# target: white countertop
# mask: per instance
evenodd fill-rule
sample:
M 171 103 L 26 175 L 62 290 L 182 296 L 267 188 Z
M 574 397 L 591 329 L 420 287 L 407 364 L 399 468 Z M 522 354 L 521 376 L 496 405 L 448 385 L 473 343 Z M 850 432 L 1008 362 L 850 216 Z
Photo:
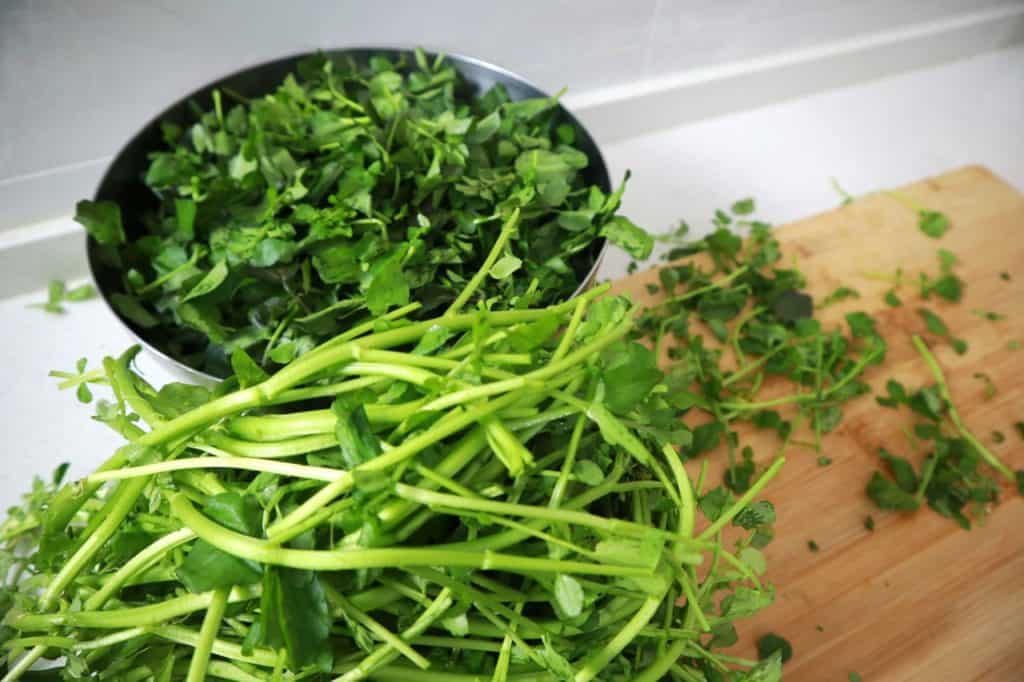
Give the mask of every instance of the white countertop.
M 907 183 L 966 164 L 983 164 L 1019 188 L 1024 188 L 1024 145 L 1017 127 L 1024 118 L 1024 46 L 906 74 L 615 142 L 603 148 L 614 175 L 633 170 L 623 212 L 655 233 L 668 231 L 683 217 L 698 231 L 716 209 L 744 196 L 756 197 L 761 218 L 780 223 L 828 210 L 839 203 L 828 179 L 835 176 L 847 191 L 857 194 Z M 11 505 L 28 486 L 29 475 L 47 475 L 59 462 L 72 461 L 72 475 L 82 475 L 107 457 L 119 443 L 119 437 L 88 418 L 93 409 L 56 390 L 56 380 L 46 377 L 49 369 L 70 370 L 79 357 L 88 357 L 92 366 L 105 355 L 118 355 L 133 341 L 100 300 L 68 305 L 66 315 L 56 316 L 25 306 L 45 298 L 43 274 L 38 292 L 0 299 L 0 316 L 9 332 L 0 338 L 0 354 L 5 360 L 0 396 L 7 447 L 5 466 L 0 471 L 0 509 Z M 602 277 L 621 276 L 627 260 L 619 254 L 605 262 Z M 69 263 L 68 279 L 85 273 L 84 252 L 79 263 Z M 147 365 L 154 382 L 161 377 Z M 23 242 L 6 248 L 24 249 Z

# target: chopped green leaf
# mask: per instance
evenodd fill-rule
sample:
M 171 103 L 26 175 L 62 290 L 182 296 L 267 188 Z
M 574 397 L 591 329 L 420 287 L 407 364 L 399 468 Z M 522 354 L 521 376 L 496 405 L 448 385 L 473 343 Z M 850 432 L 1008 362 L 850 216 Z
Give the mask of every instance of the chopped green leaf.
M 777 652 L 779 652 L 782 663 L 786 663 L 792 658 L 793 652 L 791 644 L 784 638 L 774 633 L 768 633 L 757 639 L 757 645 L 758 659 L 765 660 Z
M 918 225 L 921 231 L 926 235 L 933 238 L 940 238 L 946 233 L 950 226 L 948 218 L 942 213 L 936 211 L 924 210 L 919 212 L 919 221 Z

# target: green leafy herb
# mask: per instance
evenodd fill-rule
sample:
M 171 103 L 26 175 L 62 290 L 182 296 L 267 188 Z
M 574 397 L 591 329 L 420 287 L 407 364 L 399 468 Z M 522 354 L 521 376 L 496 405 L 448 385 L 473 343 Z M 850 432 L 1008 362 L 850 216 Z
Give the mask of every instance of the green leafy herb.
M 942 213 L 935 211 L 923 210 L 919 212 L 919 220 L 918 225 L 921 231 L 926 235 L 933 238 L 940 238 L 947 232 L 950 226 L 948 218 Z
M 962 339 L 953 337 L 944 321 L 935 313 L 925 308 L 920 308 L 918 311 L 925 323 L 927 331 L 940 337 L 948 341 L 955 352 L 961 355 L 965 354 L 968 349 L 968 345 L 966 341 Z
M 891 307 L 899 307 L 902 305 L 902 301 L 896 294 L 894 290 L 890 290 L 885 293 L 884 300 L 887 305 Z
M 589 183 L 590 159 L 574 145 L 578 132 L 565 120 L 555 97 L 513 101 L 502 84 L 474 94 L 449 60 L 416 54 L 391 59 L 378 55 L 359 62 L 317 55 L 302 61 L 267 95 L 252 100 L 217 91 L 213 109 L 192 108 L 185 125 L 164 124 L 164 145 L 150 150 L 144 182 L 158 199 L 155 210 L 122 226 L 121 208 L 110 202 L 79 201 L 76 218 L 100 245 L 105 259 L 118 262 L 122 280 L 112 299 L 116 310 L 171 356 L 214 375 L 229 375 L 231 354 L 239 347 L 265 369 L 280 366 L 353 325 L 414 303 L 420 308 L 411 314 L 418 320 L 485 302 L 492 308 L 517 309 L 563 301 L 580 285 L 602 239 L 609 239 L 638 260 L 648 257 L 654 241 L 643 230 L 618 213 L 626 180 L 611 194 Z
M 953 272 L 953 268 L 958 262 L 956 256 L 948 250 L 939 249 L 938 254 L 940 273 L 939 277 L 933 277 L 925 273 L 920 273 L 919 278 L 920 293 L 923 299 L 929 299 L 932 293 L 946 300 L 953 302 L 959 302 L 962 296 L 964 285 L 963 281 Z
M 926 502 L 936 512 L 953 520 L 966 529 L 971 528 L 971 518 L 984 516 L 987 505 L 998 500 L 998 483 L 981 465 L 986 465 L 1012 481 L 1016 475 L 992 453 L 964 424 L 952 400 L 942 369 L 922 339 L 915 336 L 912 341 L 937 383 L 910 393 L 897 382 L 889 381 L 889 396 L 877 400 L 891 407 L 905 405 L 927 421 L 915 424 L 914 433 L 930 450 L 918 472 L 908 460 L 881 449 L 880 454 L 890 471 L 891 477 L 876 471 L 867 486 L 867 494 L 880 508 L 901 511 L 914 511 Z
M 866 530 L 871 531 L 875 531 L 875 521 L 873 516 L 869 515 L 864 518 L 864 526 Z
M 807 544 L 808 548 L 811 552 L 815 553 L 819 552 L 820 548 L 816 541 L 812 540 L 808 540 Z
M 713 648 L 736 640 L 735 622 L 772 604 L 775 588 L 762 580 L 776 510 L 760 493 L 781 468 L 781 457 L 750 478 L 740 499 L 723 487 L 696 487 L 677 448 L 689 446 L 691 433 L 679 424 L 683 409 L 667 401 L 669 376 L 654 372 L 652 353 L 628 339 L 636 311 L 599 287 L 574 300 L 544 308 L 486 309 L 420 321 L 398 314 L 324 342 L 268 376 L 243 352 L 232 353 L 237 374 L 213 390 L 178 383 L 156 390 L 130 369 L 135 350 L 105 361 L 101 370 L 57 373 L 63 387 L 108 384 L 114 400 L 97 402 L 97 418 L 118 430 L 128 441 L 91 475 L 65 485 L 63 467 L 0 524 L 0 559 L 19 570 L 3 572 L 2 595 L 11 595 L 0 640 L 13 655 L 8 675 L 16 680 L 38 660 L 66 679 L 88 676 L 176 679 L 373 679 L 385 673 L 416 681 L 429 664 L 433 675 L 506 679 L 521 673 L 555 679 L 625 679 L 645 672 L 653 679 L 672 667 L 695 679 L 720 661 Z M 780 654 L 734 667 L 749 679 L 779 680 Z M 721 425 L 699 437 L 727 440 L 731 433 Z M 388 107 L 386 78 L 377 86 L 380 108 Z M 620 383 L 632 403 L 615 402 Z M 713 636 L 695 640 L 696 628 Z

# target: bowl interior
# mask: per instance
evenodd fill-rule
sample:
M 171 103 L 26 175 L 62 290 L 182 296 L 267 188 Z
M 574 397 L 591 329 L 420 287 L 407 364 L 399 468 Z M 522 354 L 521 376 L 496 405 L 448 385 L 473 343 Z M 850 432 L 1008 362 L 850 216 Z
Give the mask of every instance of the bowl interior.
M 206 111 L 213 107 L 212 91 L 230 89 L 246 97 L 254 98 L 272 92 L 299 63 L 313 53 L 305 53 L 268 62 L 242 70 L 210 83 L 185 96 L 156 116 L 119 151 L 103 177 L 95 194 L 95 200 L 111 200 L 120 205 L 125 232 L 130 239 L 137 238 L 144 229 L 142 217 L 157 208 L 160 200 L 143 182 L 150 152 L 165 148 L 160 125 L 165 122 L 187 125 L 194 121 L 193 102 Z M 496 84 L 502 84 L 513 101 L 550 96 L 527 81 L 503 69 L 469 57 L 446 54 L 447 59 L 464 78 L 464 96 L 480 95 Z M 585 183 L 597 186 L 607 194 L 612 188 L 606 165 L 594 140 L 573 115 L 559 104 L 558 116 L 578 130 L 574 146 L 587 155 L 590 164 L 580 173 Z M 91 270 L 99 290 L 109 304 L 111 294 L 122 290 L 121 272 L 100 258 L 98 244 L 88 237 L 87 254 Z M 411 62 L 413 51 L 387 48 L 355 48 L 324 51 L 319 53 L 332 60 L 351 60 L 364 65 L 372 56 L 383 55 L 394 61 L 404 56 Z M 604 240 L 595 240 L 591 247 L 572 260 L 582 286 L 593 276 Z M 152 334 L 125 319 L 111 306 L 114 311 L 147 348 L 172 363 L 187 367 L 186 363 L 163 352 Z M 211 378 L 201 371 L 188 367 L 198 377 Z M 429 59 L 437 56 L 427 52 Z

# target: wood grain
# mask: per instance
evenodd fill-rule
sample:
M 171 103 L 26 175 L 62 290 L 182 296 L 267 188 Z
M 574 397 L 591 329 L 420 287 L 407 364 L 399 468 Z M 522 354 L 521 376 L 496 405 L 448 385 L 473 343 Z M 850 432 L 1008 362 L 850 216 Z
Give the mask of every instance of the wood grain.
M 742 644 L 733 653 L 752 657 L 754 639 L 774 630 L 791 640 L 795 654 L 784 669 L 787 682 L 847 681 L 849 672 L 858 671 L 866 682 L 1024 682 L 1024 500 L 1005 484 L 1000 502 L 983 524 L 968 532 L 926 508 L 909 515 L 878 512 L 864 495 L 864 486 L 877 465 L 877 447 L 886 443 L 902 454 L 917 458 L 900 430 L 914 423 L 908 412 L 882 409 L 867 395 L 848 405 L 842 425 L 824 440 L 824 452 L 833 464 L 819 467 L 816 451 L 790 447 L 786 466 L 765 494 L 778 508 L 777 539 L 768 547 L 769 577 L 779 588 L 776 604 L 741 627 Z M 840 324 L 846 311 L 863 310 L 877 317 L 890 347 L 886 362 L 865 377 L 877 390 L 891 377 L 915 388 L 933 380 L 909 339 L 926 331 L 917 310 L 922 304 L 938 313 L 955 333 L 970 343 L 969 353 L 960 357 L 937 339 L 929 339 L 947 376 L 952 395 L 968 427 L 1014 469 L 1024 468 L 1024 443 L 1013 424 L 1024 419 L 1024 351 L 1009 350 L 1008 341 L 1024 339 L 1024 196 L 985 169 L 973 165 L 899 189 L 899 193 L 950 217 L 952 228 L 938 241 L 919 232 L 915 212 L 888 194 L 871 195 L 836 210 L 782 227 L 778 232 L 786 262 L 795 257 L 818 301 L 841 284 L 858 289 L 862 298 L 825 309 L 820 315 L 825 324 Z M 918 272 L 937 273 L 939 247 L 953 251 L 961 261 L 956 270 L 967 285 L 961 304 L 919 300 L 915 284 Z M 898 292 L 905 305 L 891 309 L 882 302 L 889 285 L 865 275 L 902 267 L 909 281 Z M 643 303 L 657 301 L 644 286 L 658 279 L 653 269 L 616 282 L 613 289 Z M 772 435 L 741 429 L 741 440 L 754 446 L 760 464 L 770 459 L 780 444 Z M 999 389 L 995 398 L 984 400 L 983 383 L 972 375 L 986 371 Z M 713 482 L 721 479 L 723 453 L 712 453 Z M 979 308 L 1008 316 L 994 323 L 973 313 Z M 863 520 L 871 513 L 877 523 L 874 532 L 866 531 Z M 1003 444 L 992 443 L 995 429 L 1006 435 Z M 821 548 L 814 554 L 806 545 L 812 538 Z

